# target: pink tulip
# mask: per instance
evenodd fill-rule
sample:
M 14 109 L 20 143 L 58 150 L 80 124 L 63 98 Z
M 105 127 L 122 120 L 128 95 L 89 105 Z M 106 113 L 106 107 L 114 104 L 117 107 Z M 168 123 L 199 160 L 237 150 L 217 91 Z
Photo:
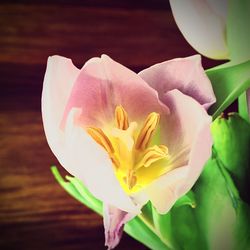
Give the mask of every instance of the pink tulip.
M 119 242 L 124 224 L 140 213 L 142 206 L 150 200 L 159 213 L 163 214 L 169 211 L 177 199 L 189 191 L 199 176 L 205 163 L 211 154 L 212 141 L 210 131 L 211 118 L 206 111 L 211 104 L 215 102 L 215 97 L 210 82 L 201 65 L 201 59 L 199 55 L 164 62 L 153 66 L 137 74 L 103 54 L 100 58 L 92 58 L 80 69 L 76 68 L 69 59 L 58 56 L 49 57 L 45 76 L 42 97 L 42 112 L 44 127 L 49 146 L 63 167 L 70 173 L 80 179 L 93 195 L 104 203 L 104 221 L 106 240 L 106 245 L 112 250 Z

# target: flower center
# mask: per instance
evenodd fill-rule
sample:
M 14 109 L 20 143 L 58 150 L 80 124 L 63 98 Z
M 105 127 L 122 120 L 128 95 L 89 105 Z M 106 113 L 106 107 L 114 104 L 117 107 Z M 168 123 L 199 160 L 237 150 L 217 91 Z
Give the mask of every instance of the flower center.
M 168 149 L 165 145 L 157 145 L 157 131 L 159 135 L 159 126 L 160 115 L 155 112 L 150 113 L 146 118 L 144 123 L 139 130 L 137 122 L 129 122 L 128 115 L 122 106 L 117 106 L 115 110 L 115 124 L 107 129 L 102 129 L 94 127 L 88 127 L 87 132 L 97 143 L 103 147 L 108 154 L 112 162 L 116 176 L 124 190 L 128 193 L 132 193 L 136 192 L 147 185 L 155 179 L 170 170 L 167 168 L 169 156 Z

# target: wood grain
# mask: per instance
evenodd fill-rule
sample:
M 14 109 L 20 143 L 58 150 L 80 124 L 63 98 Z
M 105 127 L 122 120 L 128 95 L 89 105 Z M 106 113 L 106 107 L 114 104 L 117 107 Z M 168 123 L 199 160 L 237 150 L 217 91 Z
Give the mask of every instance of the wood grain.
M 57 0 L 52 5 L 51 1 L 7 1 L 0 5 L 0 82 L 1 86 L 0 97 L 0 228 L 0 249 L 105 249 L 103 245 L 104 241 L 102 219 L 97 215 L 73 199 L 55 182 L 49 168 L 53 164 L 59 165 L 49 148 L 45 138 L 41 120 L 40 105 L 41 92 L 47 57 L 54 54 L 59 54 L 73 59 L 74 63 L 79 67 L 89 58 L 105 53 L 133 70 L 138 71 L 155 63 L 177 57 L 183 57 L 196 53 L 184 39 L 176 26 L 167 1 L 162 0 L 141 2 L 131 1 L 78 1 L 74 2 Z M 117 249 L 147 249 L 143 246 L 126 235 Z M 207 68 L 215 63 L 206 59 L 204 63 Z
M 151 10 L 135 9 L 129 10 L 118 8 L 99 8 L 67 6 L 41 5 L 30 6 L 18 5 L 6 5 L 1 8 L 0 14 L 1 26 L 1 37 L 0 44 L 2 52 L 1 54 L 0 63 L 8 61 L 13 63 L 34 64 L 44 64 L 48 56 L 55 54 L 64 54 L 64 56 L 72 58 L 77 65 L 82 65 L 84 61 L 94 56 L 106 53 L 123 64 L 127 65 L 131 67 L 146 66 L 161 61 L 172 58 L 177 54 L 185 56 L 195 52 L 191 49 L 187 51 L 187 46 L 182 46 L 186 43 L 182 38 L 180 33 L 175 32 L 177 29 L 171 14 L 165 10 Z M 180 41 L 178 46 L 175 41 Z

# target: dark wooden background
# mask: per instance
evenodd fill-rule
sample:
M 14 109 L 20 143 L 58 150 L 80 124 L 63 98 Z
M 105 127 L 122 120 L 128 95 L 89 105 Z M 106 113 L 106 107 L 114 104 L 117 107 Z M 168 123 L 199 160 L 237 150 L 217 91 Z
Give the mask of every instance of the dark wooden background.
M 50 171 L 50 166 L 54 164 L 59 165 L 49 148 L 46 142 L 42 125 L 40 109 L 40 102 L 43 78 L 45 71 L 47 56 L 57 54 L 71 58 L 76 65 L 80 67 L 90 58 L 105 53 L 130 68 L 137 72 L 142 69 L 158 62 L 177 57 L 191 56 L 195 52 L 181 35 L 175 23 L 167 0 L 126 1 L 118 0 L 48 1 L 1 1 L 0 8 L 0 249 L 70 249 L 104 249 L 104 242 L 102 218 L 97 215 L 70 197 L 55 181 Z M 125 234 L 118 249 L 147 249 Z M 216 63 L 204 58 L 204 65 L 207 69 Z

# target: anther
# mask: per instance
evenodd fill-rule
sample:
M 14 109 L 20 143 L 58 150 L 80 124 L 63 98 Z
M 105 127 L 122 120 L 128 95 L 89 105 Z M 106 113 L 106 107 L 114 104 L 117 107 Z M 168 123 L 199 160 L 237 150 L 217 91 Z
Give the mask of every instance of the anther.
M 145 152 L 142 158 L 138 164 L 137 164 L 136 168 L 138 169 L 143 166 L 146 167 L 148 167 L 155 162 L 166 158 L 168 154 L 168 149 L 166 146 L 162 145 L 159 146 L 155 145 L 155 146 L 148 148 Z
M 87 130 L 88 134 L 100 145 L 106 150 L 109 154 L 114 153 L 114 149 L 110 141 L 103 131 L 101 130 L 103 129 L 92 127 L 88 127 Z
M 129 125 L 128 117 L 127 113 L 122 106 L 117 106 L 115 110 L 115 119 L 117 128 L 124 130 L 128 129 Z
M 155 130 L 159 122 L 160 116 L 158 113 L 154 112 L 150 113 L 146 119 L 146 120 L 143 127 L 140 132 L 136 142 L 136 149 L 142 150 L 146 149 L 149 144 Z

